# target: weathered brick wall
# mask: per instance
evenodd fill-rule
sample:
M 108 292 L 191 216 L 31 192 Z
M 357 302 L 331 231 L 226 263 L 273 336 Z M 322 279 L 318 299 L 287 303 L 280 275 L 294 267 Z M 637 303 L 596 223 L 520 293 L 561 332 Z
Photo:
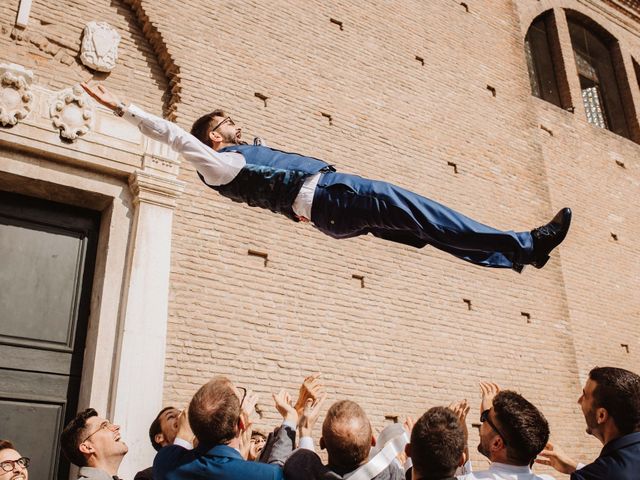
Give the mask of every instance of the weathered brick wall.
M 9 0 L 0 7 L 0 58 L 38 69 L 39 82 L 60 89 L 89 76 L 76 60 L 81 29 L 88 20 L 106 20 L 121 32 L 120 66 L 104 79 L 106 85 L 157 114 L 166 107 L 168 86 L 181 95 L 177 108 L 177 122 L 186 128 L 201 113 L 221 106 L 246 128 L 245 136 L 262 135 L 271 146 L 322 157 L 344 171 L 393 181 L 502 229 L 529 229 L 547 221 L 560 206 L 571 205 L 576 219 L 567 241 L 544 270 L 526 269 L 522 275 L 468 265 L 432 248 L 417 250 L 371 238 L 334 241 L 306 225 L 230 202 L 203 186 L 186 163 L 180 178 L 189 183 L 175 214 L 165 392 L 165 403 L 181 406 L 212 375 L 223 374 L 261 393 L 265 416 L 258 426 L 270 426 L 277 420 L 269 395 L 283 385 L 293 392 L 304 375 L 320 370 L 333 399 L 354 398 L 365 407 L 377 429 L 385 425 L 384 415 L 419 415 L 431 406 L 467 397 L 473 403 L 470 422 L 478 418 L 478 381 L 489 380 L 519 391 L 542 408 L 552 424 L 552 438 L 585 461 L 597 455 L 599 444 L 584 434 L 584 421 L 576 400 L 587 372 L 595 363 L 617 365 L 640 371 L 637 292 L 640 258 L 634 235 L 637 231 L 639 145 L 588 125 L 582 115 L 567 113 L 531 97 L 522 44 L 532 9 L 554 7 L 556 2 L 467 1 L 469 12 L 457 1 L 348 2 L 344 1 L 186 2 L 178 7 L 172 0 L 34 2 L 27 38 L 12 28 L 19 1 Z M 590 15 L 640 55 L 635 30 L 617 25 L 611 8 L 601 1 Z M 247 254 L 249 249 L 268 253 L 268 262 Z M 160 32 L 162 39 L 149 40 L 149 31 Z M 167 48 L 158 61 L 158 40 Z M 266 106 L 254 93 L 269 96 Z
M 234 204 L 203 188 L 187 165 L 181 178 L 190 183 L 176 216 L 167 368 L 166 402 L 182 404 L 209 375 L 226 374 L 260 392 L 268 404 L 269 393 L 283 384 L 293 390 L 300 376 L 321 369 L 333 399 L 348 397 L 361 401 L 379 428 L 386 414 L 418 415 L 430 406 L 461 398 L 478 399 L 477 381 L 488 378 L 520 391 L 542 408 L 551 422 L 554 439 L 584 460 L 595 457 L 600 445 L 584 433 L 584 421 L 576 402 L 586 373 L 594 364 L 613 364 L 639 371 L 637 326 L 621 327 L 637 318 L 637 251 L 632 255 L 633 208 L 638 146 L 607 132 L 596 131 L 577 115 L 554 112 L 565 121 L 547 120 L 549 108 L 531 97 L 523 51 L 523 28 L 513 2 L 468 2 L 469 13 L 457 2 L 378 2 L 364 6 L 346 2 L 271 2 L 267 4 L 221 2 L 206 16 L 200 4 L 180 11 L 177 28 L 161 17 L 167 4 L 152 2 L 147 11 L 160 25 L 183 73 L 183 102 L 179 108 L 179 122 L 186 126 L 202 112 L 222 106 L 246 127 L 246 135 L 261 134 L 273 146 L 316 155 L 336 164 L 340 170 L 387 179 L 445 203 L 487 223 L 503 228 L 526 229 L 546 221 L 560 206 L 572 205 L 577 219 L 567 243 L 543 271 L 527 270 L 523 275 L 468 266 L 430 248 L 418 251 L 367 237 L 340 242 L 326 238 L 308 226 Z M 599 165 L 604 152 L 615 152 L 627 159 L 628 169 L 603 175 Z M 619 241 L 613 247 L 602 216 L 616 210 L 624 219 Z M 249 248 L 270 254 L 268 263 L 246 254 Z M 556 133 L 552 139 L 538 127 L 541 121 Z M 264 425 L 276 420 L 273 409 L 268 407 Z M 600 243 L 593 238 L 594 224 L 603 234 Z M 255 92 L 269 97 L 266 108 Z M 365 289 L 352 275 L 364 275 Z M 601 200 L 594 191 L 611 192 Z M 457 176 L 447 162 L 457 163 Z M 619 344 L 630 344 L 628 355 Z M 332 115 L 331 126 L 322 113 Z M 589 348 L 597 337 L 600 346 Z M 329 20 L 342 21 L 343 29 Z M 606 315 L 610 328 L 601 324 Z

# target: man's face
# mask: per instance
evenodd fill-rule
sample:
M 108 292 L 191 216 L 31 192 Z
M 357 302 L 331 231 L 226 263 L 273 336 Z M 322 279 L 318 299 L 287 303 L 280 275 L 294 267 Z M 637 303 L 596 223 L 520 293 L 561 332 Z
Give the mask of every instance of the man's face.
M 28 480 L 28 470 L 16 461 L 22 457 L 16 450 L 6 448 L 8 449 L 0 450 L 0 467 L 0 479 L 5 480 Z M 4 470 L 9 468 L 9 471 Z
M 249 454 L 248 460 L 254 460 L 258 458 L 265 445 L 266 441 L 265 436 L 255 434 L 251 436 Z
M 219 134 L 222 138 L 222 143 L 238 144 L 241 140 L 241 128 L 235 125 L 234 121 L 229 117 L 214 117 L 215 125 L 220 125 L 215 129 L 215 133 Z
M 113 424 L 107 420 L 97 416 L 87 418 L 87 426 L 85 429 L 86 434 L 85 439 L 82 443 L 87 447 L 91 448 L 97 457 L 102 458 L 111 458 L 125 455 L 128 451 L 128 447 L 122 440 L 120 434 L 120 426 Z
M 583 389 L 582 395 L 579 397 L 578 402 L 581 406 L 586 423 L 586 433 L 593 435 L 598 431 L 598 424 L 596 414 L 596 407 L 594 403 L 593 393 L 597 384 L 592 379 L 588 379 Z
M 491 460 L 492 460 L 491 446 L 495 439 L 495 438 L 500 436 L 493 428 L 488 421 L 483 421 L 480 425 L 479 433 L 480 441 L 478 445 L 477 450 L 483 455 Z M 496 424 L 496 421 L 493 409 L 491 409 L 488 414 L 490 419 L 492 423 Z M 495 425 L 499 428 L 501 427 Z
M 171 408 L 163 412 L 160 416 L 160 426 L 161 432 L 164 438 L 164 442 L 159 442 L 164 446 L 168 445 L 173 444 L 177 434 L 179 426 L 178 418 L 179 418 L 180 413 L 179 409 Z

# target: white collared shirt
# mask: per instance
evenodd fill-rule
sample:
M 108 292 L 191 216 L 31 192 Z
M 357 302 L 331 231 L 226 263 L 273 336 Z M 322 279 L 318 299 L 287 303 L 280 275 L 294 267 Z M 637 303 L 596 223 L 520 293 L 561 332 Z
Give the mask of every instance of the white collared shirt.
M 124 118 L 133 125 L 137 126 L 144 135 L 169 146 L 186 160 L 190 162 L 203 177 L 208 185 L 217 186 L 228 184 L 234 179 L 246 163 L 244 156 L 237 152 L 217 152 L 177 125 L 167 120 L 148 113 L 131 103 L 125 110 Z M 321 174 L 319 173 L 306 179 L 292 206 L 294 214 L 311 220 L 311 210 L 314 193 Z
M 465 475 L 461 475 L 457 477 L 460 480 L 544 480 L 554 480 L 554 478 L 548 475 L 537 475 L 527 466 L 516 466 L 493 462 L 490 466 L 488 470 L 477 472 L 473 472 Z

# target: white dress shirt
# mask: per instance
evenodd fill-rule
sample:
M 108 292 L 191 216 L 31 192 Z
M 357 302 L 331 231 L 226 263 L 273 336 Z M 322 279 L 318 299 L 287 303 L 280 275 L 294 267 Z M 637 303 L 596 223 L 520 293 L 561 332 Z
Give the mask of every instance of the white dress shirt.
M 554 480 L 553 477 L 546 475 L 537 475 L 527 466 L 516 466 L 493 462 L 490 466 L 488 470 L 478 472 L 474 472 L 463 475 L 457 476 L 458 480 Z
M 144 135 L 167 145 L 180 154 L 195 167 L 209 185 L 218 186 L 230 183 L 237 175 L 246 163 L 244 156 L 237 152 L 218 152 L 201 142 L 195 137 L 172 122 L 148 113 L 131 103 L 125 110 L 124 118 L 129 122 L 138 127 Z M 311 209 L 316 186 L 321 174 L 319 173 L 306 179 L 292 206 L 294 213 L 299 216 L 311 220 Z

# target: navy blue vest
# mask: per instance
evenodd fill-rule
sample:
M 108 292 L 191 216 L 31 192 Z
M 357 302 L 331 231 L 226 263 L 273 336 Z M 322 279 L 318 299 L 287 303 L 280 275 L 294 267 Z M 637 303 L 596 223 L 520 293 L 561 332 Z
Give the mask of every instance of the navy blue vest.
M 263 146 L 245 145 L 233 145 L 219 150 L 219 152 L 239 152 L 245 157 L 246 164 L 234 179 L 228 184 L 219 186 L 207 185 L 233 201 L 245 203 L 253 207 L 265 208 L 277 213 L 281 213 L 294 220 L 298 220 L 292 209 L 292 205 L 306 178 L 321 171 L 336 171 L 333 167 L 323 161 L 293 153 L 288 153 Z M 205 184 L 203 177 L 199 175 Z

